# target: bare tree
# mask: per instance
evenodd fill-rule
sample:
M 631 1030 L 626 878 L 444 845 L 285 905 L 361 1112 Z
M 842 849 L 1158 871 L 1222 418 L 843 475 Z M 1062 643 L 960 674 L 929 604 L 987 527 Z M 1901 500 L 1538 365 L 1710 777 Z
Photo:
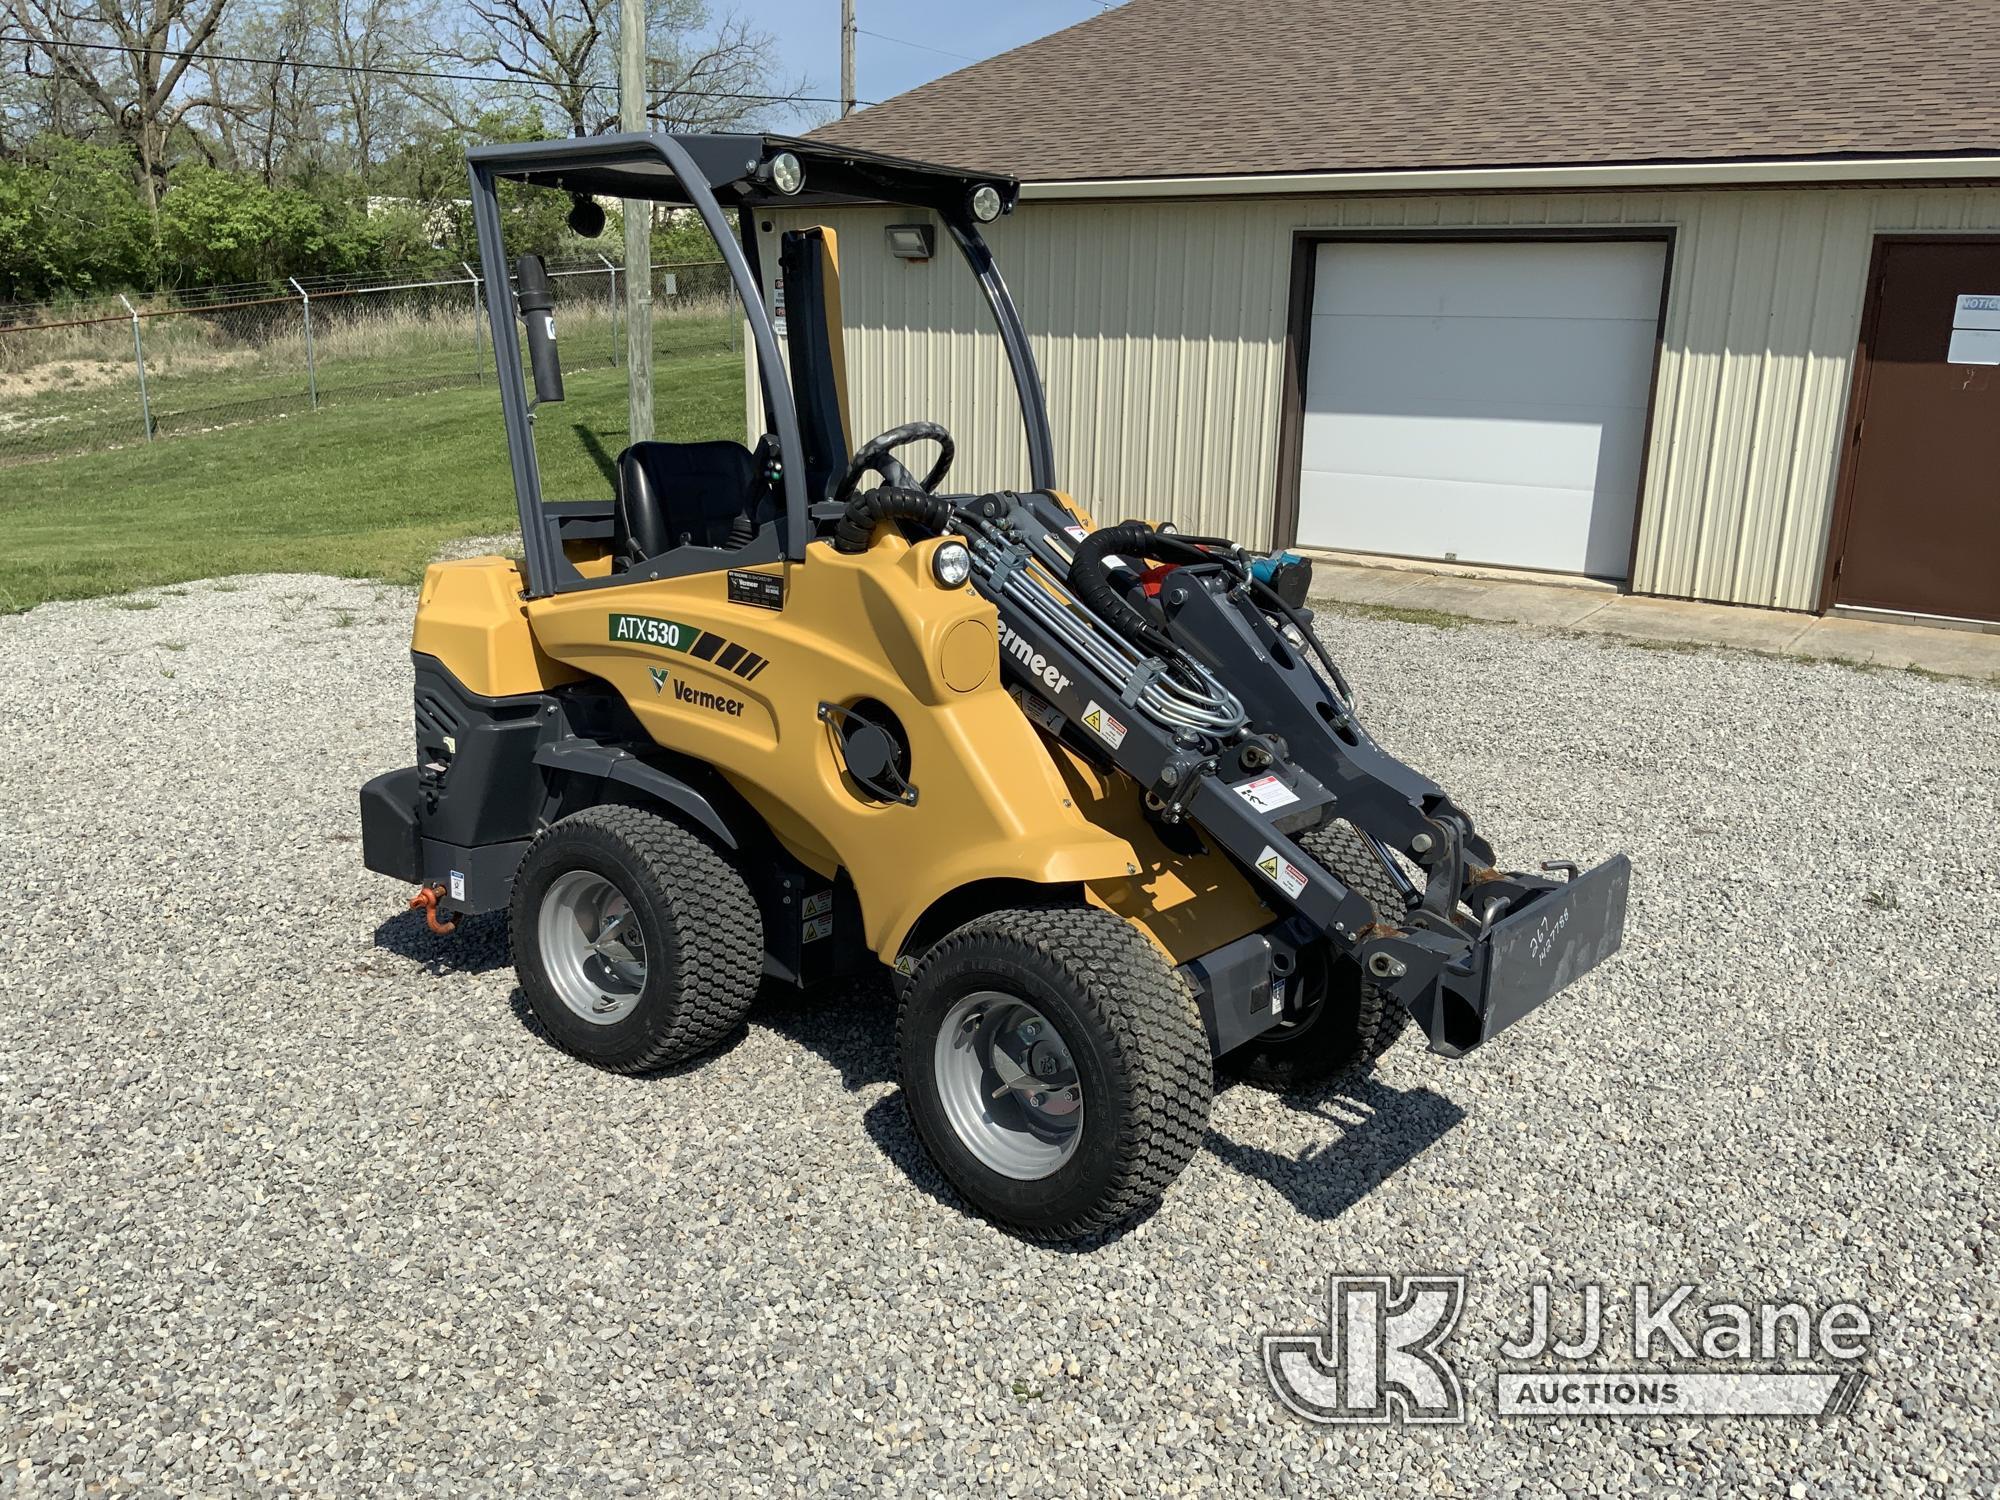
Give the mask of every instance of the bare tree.
M 217 32 L 228 0 L 0 0 L 13 23 L 31 39 L 35 50 L 107 120 L 114 134 L 133 149 L 138 180 L 149 210 L 156 215 L 167 139 L 188 111 L 215 102 L 206 96 L 179 96 L 183 79 Z M 116 50 L 93 50 L 84 43 L 93 43 Z
M 535 95 L 548 101 L 562 114 L 573 136 L 592 134 L 592 123 L 605 112 L 601 103 L 593 107 L 593 96 L 606 81 L 615 47 L 606 45 L 607 24 L 615 28 L 615 0 L 467 0 L 470 23 L 458 46 L 458 56 L 471 66 L 496 68 L 509 78 L 528 84 Z
M 775 39 L 735 14 L 726 15 L 711 27 L 706 9 L 698 0 L 651 0 L 649 21 L 648 116 L 657 124 L 676 132 L 724 131 L 744 127 L 769 117 L 777 107 L 795 105 L 810 85 L 804 77 L 782 83 L 772 78 Z
M 457 57 L 471 65 L 497 69 L 558 109 L 571 135 L 585 135 L 615 128 L 617 0 L 467 0 L 474 21 L 457 46 Z M 806 81 L 772 82 L 775 39 L 732 13 L 715 20 L 702 0 L 649 0 L 648 114 L 673 130 L 718 130 L 740 126 L 795 100 L 806 91 Z
M 410 68 L 417 53 L 416 23 L 406 0 L 325 0 L 321 18 L 326 54 L 344 70 L 333 77 L 342 97 L 345 130 L 349 133 L 353 170 L 366 176 L 386 135 L 400 127 L 407 115 L 411 94 L 406 81 L 377 71 L 386 68 Z
M 223 162 L 239 169 L 257 171 L 269 187 L 306 164 L 328 165 L 331 135 L 342 100 L 337 75 L 322 70 L 327 48 L 319 0 L 279 0 L 246 18 L 227 35 L 227 45 L 201 60 L 210 82 L 206 114 L 213 123 Z

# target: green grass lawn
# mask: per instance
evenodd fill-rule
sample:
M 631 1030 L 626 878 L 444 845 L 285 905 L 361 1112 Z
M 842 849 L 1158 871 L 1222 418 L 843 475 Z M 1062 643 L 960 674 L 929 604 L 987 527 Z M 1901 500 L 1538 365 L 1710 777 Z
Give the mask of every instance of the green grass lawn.
M 232 573 L 287 571 L 414 580 L 439 547 L 452 539 L 510 531 L 516 521 L 498 395 L 488 384 L 385 398 L 334 399 L 320 409 L 104 452 L 0 468 L 0 611 Z M 566 374 L 566 402 L 541 410 L 536 441 L 546 499 L 608 498 L 611 463 L 628 438 L 624 371 L 597 367 Z M 685 441 L 744 436 L 742 355 L 722 351 L 664 354 L 655 370 L 657 437 Z

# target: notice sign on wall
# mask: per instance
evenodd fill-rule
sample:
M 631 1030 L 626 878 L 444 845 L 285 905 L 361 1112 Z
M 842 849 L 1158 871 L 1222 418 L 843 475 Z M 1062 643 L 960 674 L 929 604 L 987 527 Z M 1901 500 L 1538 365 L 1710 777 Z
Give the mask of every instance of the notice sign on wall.
M 2000 365 L 2000 294 L 1962 294 L 1957 297 L 1947 362 L 1953 364 Z

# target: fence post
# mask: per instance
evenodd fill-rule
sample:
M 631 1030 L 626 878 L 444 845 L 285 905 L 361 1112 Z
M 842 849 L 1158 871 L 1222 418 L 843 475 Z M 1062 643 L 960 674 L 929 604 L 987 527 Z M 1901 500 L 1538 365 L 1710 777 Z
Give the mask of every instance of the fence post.
M 305 345 L 308 366 L 309 396 L 311 407 L 317 409 L 316 365 L 312 321 L 309 296 L 294 277 L 288 279 L 292 288 L 300 294 L 302 304 Z
M 617 266 L 600 253 L 599 258 L 606 268 L 608 274 L 609 296 L 611 365 L 614 369 L 619 366 L 619 302 L 617 286 Z
M 151 418 L 139 314 L 126 297 L 121 293 L 119 299 L 131 317 L 143 429 L 148 442 L 153 441 L 154 434 Z
M 461 264 L 473 288 L 475 320 L 474 324 L 475 342 L 475 379 L 483 384 L 484 375 L 484 312 L 480 278 L 467 261 L 461 260 Z

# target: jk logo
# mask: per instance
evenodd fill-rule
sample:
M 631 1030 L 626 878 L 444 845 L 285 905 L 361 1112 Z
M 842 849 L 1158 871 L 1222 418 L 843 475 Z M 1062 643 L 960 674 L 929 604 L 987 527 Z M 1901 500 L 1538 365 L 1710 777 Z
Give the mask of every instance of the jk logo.
M 1268 1334 L 1262 1341 L 1264 1369 L 1273 1390 L 1286 1407 L 1310 1421 L 1325 1423 L 1387 1423 L 1395 1413 L 1406 1423 L 1459 1424 L 1465 1420 L 1464 1394 L 1456 1372 L 1437 1350 L 1455 1327 L 1464 1305 L 1464 1276 L 1412 1276 L 1404 1278 L 1398 1296 L 1389 1277 L 1330 1276 L 1327 1328 L 1322 1333 Z

